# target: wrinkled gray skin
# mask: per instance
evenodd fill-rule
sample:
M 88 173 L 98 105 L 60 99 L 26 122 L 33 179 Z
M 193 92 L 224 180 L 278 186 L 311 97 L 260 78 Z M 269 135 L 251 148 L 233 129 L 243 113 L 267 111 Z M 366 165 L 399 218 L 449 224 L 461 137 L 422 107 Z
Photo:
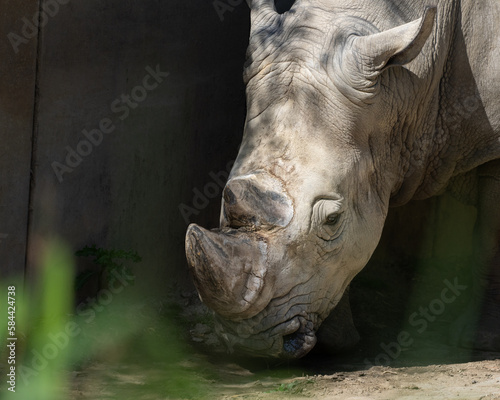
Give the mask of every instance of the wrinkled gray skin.
M 428 7 L 430 0 L 297 0 L 291 10 L 281 15 L 276 12 L 272 0 L 250 0 L 252 28 L 245 72 L 248 111 L 242 144 L 223 195 L 220 229 L 209 231 L 192 224 L 188 229 L 185 249 L 197 288 L 203 301 L 217 313 L 220 334 L 231 350 L 263 356 L 294 358 L 307 354 L 316 343 L 318 328 L 335 308 L 324 337 L 339 348 L 356 340 L 346 296 L 335 310 L 354 276 L 364 267 L 378 244 L 389 207 L 440 194 L 450 186 L 462 199 L 478 204 L 477 241 L 477 294 L 487 293 L 483 329 L 473 337 L 466 317 L 455 330 L 460 344 L 500 350 L 498 303 L 500 288 L 499 270 L 500 216 L 500 138 L 500 3 L 495 0 L 436 0 L 436 7 Z

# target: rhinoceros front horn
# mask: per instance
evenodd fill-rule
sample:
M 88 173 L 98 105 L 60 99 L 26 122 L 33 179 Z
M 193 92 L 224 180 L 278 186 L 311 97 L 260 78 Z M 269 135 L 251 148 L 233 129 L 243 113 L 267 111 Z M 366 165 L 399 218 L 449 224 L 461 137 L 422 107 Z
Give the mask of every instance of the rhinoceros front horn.
M 272 278 L 267 276 L 267 243 L 255 233 L 240 232 L 236 230 L 216 231 L 208 231 L 192 223 L 188 229 L 186 237 L 186 254 L 195 285 L 203 302 L 223 317 L 235 320 L 249 318 L 257 314 L 267 305 L 271 298 Z

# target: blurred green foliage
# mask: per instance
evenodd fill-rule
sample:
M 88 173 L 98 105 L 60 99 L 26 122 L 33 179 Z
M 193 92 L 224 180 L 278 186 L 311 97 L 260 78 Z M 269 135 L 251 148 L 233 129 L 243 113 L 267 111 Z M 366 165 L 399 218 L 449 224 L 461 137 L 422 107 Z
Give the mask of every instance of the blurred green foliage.
M 23 293 L 21 280 L 17 282 L 16 324 L 18 339 L 16 353 L 16 394 L 8 393 L 5 378 L 0 384 L 0 393 L 7 398 L 38 400 L 51 400 L 77 398 L 87 399 L 148 399 L 152 398 L 199 399 L 208 396 L 210 381 L 206 378 L 211 372 L 203 359 L 196 355 L 186 341 L 172 314 L 145 295 L 127 290 L 127 281 L 123 279 L 114 283 L 114 290 L 102 289 L 95 298 L 74 306 L 75 259 L 68 247 L 59 240 L 54 239 L 43 243 L 38 259 L 33 286 L 28 285 Z M 94 257 L 96 263 L 108 272 L 115 270 L 125 273 L 125 262 L 140 262 L 140 257 L 134 252 L 101 249 L 94 246 L 81 250 L 77 255 Z M 0 340 L 5 343 L 7 331 L 7 317 L 2 313 Z M 1 282 L 0 293 L 4 302 L 8 302 L 6 290 L 14 282 Z M 6 347 L 2 346 L 0 366 L 6 359 Z

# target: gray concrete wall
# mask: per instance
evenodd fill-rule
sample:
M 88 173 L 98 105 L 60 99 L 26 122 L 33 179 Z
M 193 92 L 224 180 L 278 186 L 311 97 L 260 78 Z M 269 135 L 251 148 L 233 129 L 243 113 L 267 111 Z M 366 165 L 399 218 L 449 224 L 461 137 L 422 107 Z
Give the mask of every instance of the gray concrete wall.
M 29 204 L 30 172 L 31 164 L 33 121 L 35 102 L 35 87 L 37 43 L 37 32 L 23 31 L 24 24 L 22 17 L 33 18 L 38 8 L 38 0 L 28 0 L 20 2 L 12 0 L 5 0 L 0 3 L 0 133 L 1 140 L 0 160 L 0 277 L 9 277 L 24 274 Z
M 67 2 L 48 22 L 41 33 L 36 175 L 30 254 L 36 259 L 39 245 L 49 234 L 61 237 L 75 250 L 94 243 L 103 247 L 138 251 L 144 259 L 136 271 L 138 288 L 162 291 L 167 284 L 187 281 L 183 245 L 186 224 L 178 205 L 185 204 L 195 211 L 188 219 L 215 227 L 220 199 L 210 200 L 204 207 L 193 208 L 194 188 L 203 188 L 210 178 L 209 172 L 223 170 L 228 161 L 234 158 L 241 136 L 244 117 L 244 89 L 241 76 L 248 35 L 248 11 L 246 3 L 219 14 L 210 2 L 189 2 L 181 0 L 156 1 L 91 0 Z M 83 131 L 92 132 L 90 140 Z

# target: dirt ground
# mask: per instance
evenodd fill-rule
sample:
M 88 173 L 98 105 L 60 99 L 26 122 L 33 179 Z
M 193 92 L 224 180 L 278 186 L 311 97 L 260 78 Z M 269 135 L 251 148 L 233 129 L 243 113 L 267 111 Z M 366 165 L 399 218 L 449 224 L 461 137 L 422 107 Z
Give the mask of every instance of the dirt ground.
M 355 400 L 382 399 L 386 400 L 407 399 L 434 399 L 438 400 L 449 399 L 500 399 L 500 361 L 494 360 L 461 364 L 441 365 L 434 365 L 423 367 L 406 367 L 400 368 L 374 367 L 368 370 L 351 372 L 340 372 L 328 375 L 317 375 L 288 380 L 277 386 L 271 382 L 254 382 L 240 394 L 221 394 L 221 399 L 282 399 L 286 398 L 303 399 L 326 399 Z M 227 387 L 221 392 L 242 391 L 241 387 Z
M 162 381 L 168 386 L 168 367 L 164 370 L 160 364 L 144 368 L 127 367 L 97 363 L 83 371 L 73 373 L 73 389 L 71 395 L 71 399 L 91 399 L 95 400 L 114 399 L 160 400 L 167 399 L 224 399 L 337 399 L 342 400 L 395 399 L 434 399 L 438 400 L 457 399 L 500 399 L 500 359 L 454 364 L 433 364 L 425 366 L 407 367 L 391 367 L 377 366 L 365 369 L 363 365 L 337 365 L 338 372 L 308 375 L 296 370 L 281 371 L 277 376 L 276 369 L 272 368 L 262 371 L 252 371 L 236 363 L 221 363 L 212 365 L 212 379 L 206 379 L 197 374 L 192 375 L 177 394 L 160 385 L 152 385 L 152 380 Z M 199 365 L 193 359 L 184 361 L 180 367 L 198 369 Z M 204 382 L 202 391 L 198 386 L 200 380 Z

